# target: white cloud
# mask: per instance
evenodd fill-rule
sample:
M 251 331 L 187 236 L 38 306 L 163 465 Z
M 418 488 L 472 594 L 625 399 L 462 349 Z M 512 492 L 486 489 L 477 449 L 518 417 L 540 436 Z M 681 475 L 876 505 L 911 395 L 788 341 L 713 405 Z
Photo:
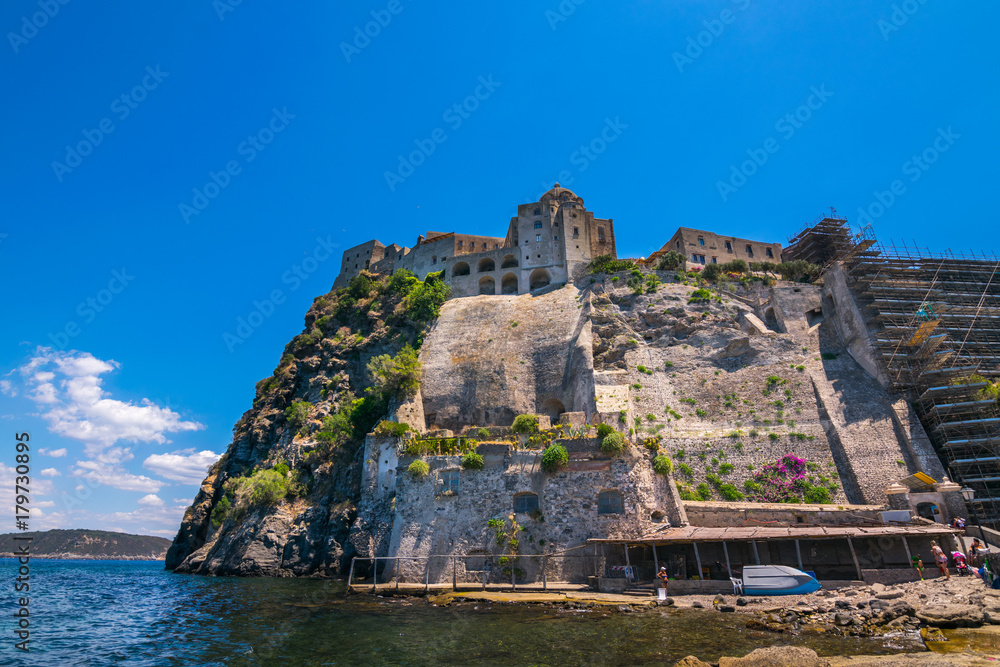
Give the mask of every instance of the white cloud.
M 160 498 L 154 494 L 149 494 L 144 496 L 137 501 L 138 504 L 144 506 L 152 506 L 161 507 L 164 505 L 164 501 Z
M 14 397 L 19 394 L 10 381 L 6 380 L 0 380 L 0 393 L 9 396 Z
M 39 453 L 55 458 L 57 458 L 67 455 L 67 448 L 61 448 L 54 450 L 49 450 L 45 448 L 39 449 Z
M 19 370 L 31 390 L 29 397 L 39 405 L 52 433 L 82 441 L 88 445 L 88 453 L 95 453 L 120 441 L 168 443 L 167 433 L 199 430 L 205 427 L 200 423 L 182 420 L 179 414 L 168 408 L 159 406 L 145 398 L 137 403 L 109 398 L 109 393 L 102 389 L 102 376 L 119 368 L 118 362 L 100 360 L 88 353 L 74 351 L 63 352 L 44 347 L 38 347 L 33 357 Z
M 56 503 L 53 501 L 41 501 L 34 503 L 36 507 L 54 507 Z
M 58 470 L 54 468 L 47 468 L 40 471 L 40 474 L 44 476 L 52 477 L 61 476 Z
M 138 491 L 148 493 L 157 493 L 162 486 L 162 482 L 142 475 L 135 475 L 128 472 L 121 464 L 134 458 L 129 448 L 112 448 L 106 451 L 98 453 L 91 460 L 78 460 L 72 472 L 74 476 L 82 477 L 92 482 L 128 491 Z
M 143 463 L 144 467 L 167 479 L 188 484 L 200 484 L 205 478 L 209 467 L 219 459 L 221 455 L 206 450 L 196 453 L 192 448 L 167 454 L 154 454 L 148 457 Z

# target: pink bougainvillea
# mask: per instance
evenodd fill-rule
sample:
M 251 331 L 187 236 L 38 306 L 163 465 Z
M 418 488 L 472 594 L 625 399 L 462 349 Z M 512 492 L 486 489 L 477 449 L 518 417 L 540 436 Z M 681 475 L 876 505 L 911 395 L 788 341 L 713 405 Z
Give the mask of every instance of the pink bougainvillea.
M 754 473 L 755 488 L 747 488 L 755 500 L 774 503 L 795 502 L 801 499 L 806 479 L 807 461 L 792 454 L 787 454 L 775 462 L 769 463 Z

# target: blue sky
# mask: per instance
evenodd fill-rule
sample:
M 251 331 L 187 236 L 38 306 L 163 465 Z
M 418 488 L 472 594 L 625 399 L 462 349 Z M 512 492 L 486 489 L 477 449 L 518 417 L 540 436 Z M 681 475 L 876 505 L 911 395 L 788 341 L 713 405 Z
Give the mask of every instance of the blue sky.
M 1000 6 L 986 1 L 953 5 L 939 0 L 806 2 L 613 2 L 598 0 L 505 4 L 393 1 L 272 5 L 202 0 L 185 6 L 14 0 L 0 8 L 0 68 L 4 89 L 0 209 L 2 418 L 9 435 L 0 455 L 5 479 L 15 464 L 12 432 L 33 433 L 33 528 L 90 527 L 172 536 L 205 468 L 230 443 L 232 426 L 252 400 L 254 383 L 271 372 L 313 298 L 329 289 L 337 271 L 340 250 L 372 238 L 409 245 L 426 229 L 502 235 L 518 203 L 532 201 L 556 180 L 575 190 L 598 216 L 614 218 L 620 256 L 646 256 L 683 225 L 779 243 L 833 206 L 854 223 L 872 221 L 877 236 L 941 250 L 996 250 L 998 161 L 996 28 Z M 284 300 L 243 343 L 228 347 L 222 337 L 277 289 Z

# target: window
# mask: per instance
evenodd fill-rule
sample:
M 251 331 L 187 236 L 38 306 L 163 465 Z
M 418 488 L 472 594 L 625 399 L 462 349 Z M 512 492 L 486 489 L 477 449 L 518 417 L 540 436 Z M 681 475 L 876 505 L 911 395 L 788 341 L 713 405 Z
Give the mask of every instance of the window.
M 616 489 L 601 491 L 598 495 L 598 514 L 624 514 L 623 502 L 621 493 Z
M 432 264 L 436 264 L 437 262 L 437 256 L 433 256 L 432 259 Z
M 602 227 L 598 227 L 598 239 L 599 243 L 603 243 L 605 242 L 604 233 L 604 228 Z
M 540 234 L 536 234 L 536 242 L 540 242 L 541 240 L 541 236 Z
M 540 221 L 536 221 L 534 224 L 534 229 L 541 229 L 542 227 L 542 222 Z
M 733 249 L 732 245 L 730 241 L 726 241 L 725 244 L 725 248 L 728 253 L 733 253 Z
M 539 509 L 538 495 L 534 493 L 519 493 L 514 496 L 514 513 L 528 513 L 536 511 Z
M 766 248 L 765 252 L 767 257 L 769 258 L 773 258 L 774 256 L 771 248 Z
M 705 244 L 704 238 L 700 236 L 698 238 L 698 243 L 700 246 L 704 246 Z
M 678 251 L 681 247 L 681 243 L 680 240 L 678 240 L 675 242 L 675 246 Z
M 579 236 L 579 228 L 577 227 L 573 227 L 573 234 L 574 238 Z
M 749 257 L 753 257 L 753 250 L 751 245 L 747 243 L 746 248 L 746 252 Z
M 458 248 L 461 249 L 463 248 L 464 241 L 463 240 L 459 240 L 458 243 Z
M 533 210 L 533 215 L 541 215 L 541 209 L 539 208 L 537 208 Z
M 712 261 L 710 262 L 713 264 L 718 264 L 716 255 L 711 258 Z
M 441 494 L 456 495 L 460 492 L 459 491 L 460 470 L 445 470 L 440 472 L 440 476 Z
M 494 249 L 498 249 L 499 248 L 499 244 L 497 243 L 494 244 Z
M 487 243 L 485 242 L 483 242 L 482 246 L 482 250 L 484 250 L 484 252 L 487 248 Z

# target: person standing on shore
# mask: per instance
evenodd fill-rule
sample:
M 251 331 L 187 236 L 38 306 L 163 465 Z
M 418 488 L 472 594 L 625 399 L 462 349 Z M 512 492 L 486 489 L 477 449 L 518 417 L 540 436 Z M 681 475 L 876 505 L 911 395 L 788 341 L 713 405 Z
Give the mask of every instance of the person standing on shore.
M 665 567 L 661 567 L 657 575 L 657 576 L 660 581 L 661 585 L 665 592 L 665 595 L 668 591 L 668 573 Z
M 912 556 L 912 562 L 913 566 L 917 571 L 921 581 L 925 580 L 924 579 L 923 574 L 924 566 L 921 558 L 919 554 Z
M 948 582 L 950 579 L 950 573 L 948 569 L 948 557 L 941 548 L 938 546 L 936 541 L 932 541 L 931 544 L 933 557 L 939 568 L 939 570 L 945 577 Z

